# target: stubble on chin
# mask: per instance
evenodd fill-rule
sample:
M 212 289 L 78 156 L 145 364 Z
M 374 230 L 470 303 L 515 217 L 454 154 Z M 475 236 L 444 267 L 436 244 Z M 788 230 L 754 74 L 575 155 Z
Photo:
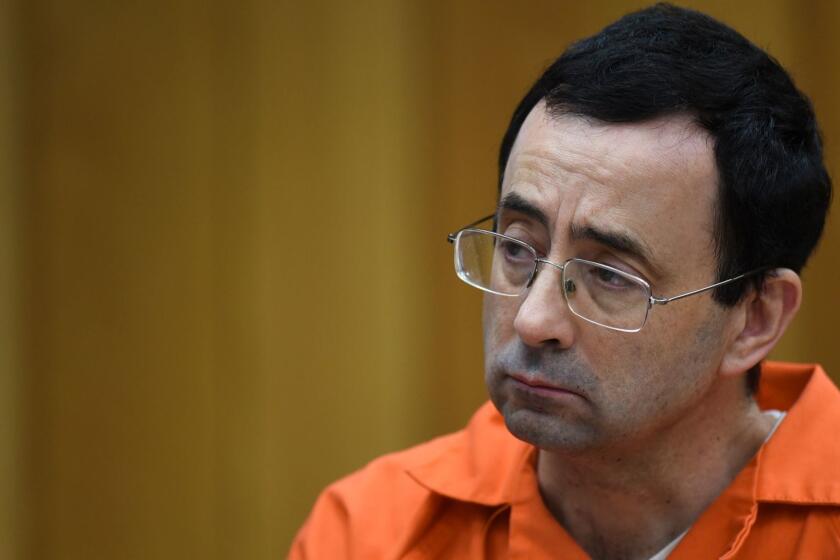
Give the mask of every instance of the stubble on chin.
M 599 416 L 597 406 L 598 384 L 596 378 L 571 349 L 530 348 L 515 339 L 509 343 L 486 354 L 485 365 L 485 380 L 491 400 L 502 415 L 509 431 L 519 439 L 543 449 L 576 449 L 592 445 L 599 437 Z M 578 402 L 554 402 L 550 399 L 529 398 L 516 390 L 516 382 L 509 377 L 513 373 L 537 376 L 544 381 L 582 395 Z

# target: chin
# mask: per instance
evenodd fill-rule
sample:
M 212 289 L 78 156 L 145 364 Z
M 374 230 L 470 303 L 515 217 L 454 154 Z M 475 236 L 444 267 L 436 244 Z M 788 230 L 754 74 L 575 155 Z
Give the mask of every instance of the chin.
M 513 436 L 540 449 L 547 450 L 580 450 L 593 447 L 597 439 L 594 428 L 586 425 L 578 418 L 568 418 L 561 414 L 535 407 L 523 406 L 509 400 L 499 403 L 493 400 L 503 417 L 507 428 Z

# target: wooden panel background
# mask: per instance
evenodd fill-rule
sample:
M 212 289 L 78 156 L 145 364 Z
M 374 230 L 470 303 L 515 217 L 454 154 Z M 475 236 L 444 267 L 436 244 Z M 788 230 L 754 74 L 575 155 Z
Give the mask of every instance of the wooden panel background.
M 8 0 L 0 8 L 0 413 L 0 557 L 49 559 L 148 558 L 281 558 L 320 487 L 378 455 L 457 428 L 483 399 L 478 295 L 455 280 L 445 234 L 493 208 L 496 147 L 515 103 L 542 68 L 572 40 L 594 31 L 641 2 L 385 1 L 341 2 L 149 0 L 144 2 Z M 840 160 L 840 107 L 837 100 L 838 10 L 834 2 L 780 0 L 735 2 L 691 2 L 730 23 L 780 58 L 814 101 L 824 128 L 830 169 L 836 174 Z M 806 304 L 776 357 L 820 361 L 838 375 L 840 352 L 832 339 L 840 241 L 833 222 L 806 276 Z

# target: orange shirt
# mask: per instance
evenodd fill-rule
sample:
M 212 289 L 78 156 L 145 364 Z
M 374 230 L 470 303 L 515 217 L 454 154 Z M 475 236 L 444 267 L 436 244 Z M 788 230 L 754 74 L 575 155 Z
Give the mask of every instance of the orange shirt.
M 402 452 L 383 456 L 359 471 L 331 485 L 322 493 L 291 547 L 290 559 L 419 559 L 432 558 L 585 559 L 587 555 L 546 509 L 538 491 L 535 467 L 536 448 L 511 436 L 493 405 L 488 402 L 478 410 L 465 429 Z M 840 559 L 840 393 L 819 366 L 769 363 L 764 365 L 757 399 L 761 408 L 789 411 L 773 435 L 729 486 L 696 521 L 669 559 Z

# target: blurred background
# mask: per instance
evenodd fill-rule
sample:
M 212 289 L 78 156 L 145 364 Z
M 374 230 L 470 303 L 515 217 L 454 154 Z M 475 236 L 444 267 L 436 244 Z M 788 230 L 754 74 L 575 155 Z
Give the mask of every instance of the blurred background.
M 456 281 L 445 235 L 494 208 L 496 150 L 514 105 L 544 67 L 572 40 L 591 33 L 642 3 L 629 1 L 257 1 L 3 0 L 0 11 L 0 559 L 281 558 L 322 486 L 375 457 L 461 427 L 484 397 L 478 292 Z M 830 0 L 730 1 L 688 2 L 728 22 L 781 60 L 814 103 L 824 129 L 829 167 L 836 179 L 840 163 L 840 110 L 838 74 L 840 5 Z M 823 363 L 838 377 L 840 353 L 834 334 L 840 234 L 833 222 L 805 275 L 806 303 L 775 357 Z

